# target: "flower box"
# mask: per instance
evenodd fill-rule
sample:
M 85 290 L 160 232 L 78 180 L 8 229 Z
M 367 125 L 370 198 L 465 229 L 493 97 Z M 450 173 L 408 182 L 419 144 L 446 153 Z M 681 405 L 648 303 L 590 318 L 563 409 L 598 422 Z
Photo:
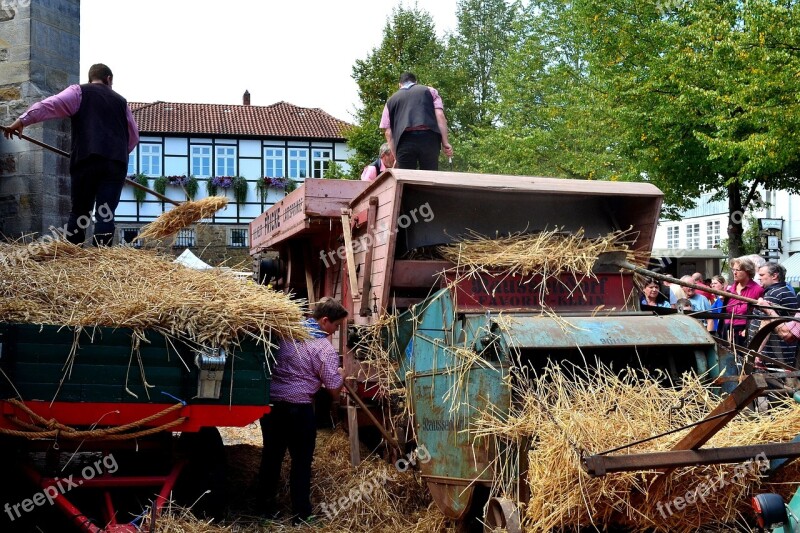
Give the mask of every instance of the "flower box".
M 207 180 L 207 191 L 209 196 L 217 196 L 220 189 L 227 190 L 232 190 L 235 202 L 242 204 L 247 200 L 248 187 L 248 183 L 246 179 L 240 176 L 217 176 Z

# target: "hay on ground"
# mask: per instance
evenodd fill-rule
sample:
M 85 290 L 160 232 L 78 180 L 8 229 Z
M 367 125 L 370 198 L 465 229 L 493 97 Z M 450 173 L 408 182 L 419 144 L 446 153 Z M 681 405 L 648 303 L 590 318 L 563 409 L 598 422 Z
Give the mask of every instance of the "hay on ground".
M 264 344 L 272 344 L 279 338 L 307 338 L 301 305 L 284 294 L 256 284 L 242 281 L 218 271 L 198 271 L 187 268 L 158 253 L 129 247 L 103 247 L 83 248 L 61 240 L 36 241 L 28 245 L 0 244 L 0 321 L 12 323 L 50 324 L 85 328 L 97 326 L 128 328 L 140 333 L 151 330 L 198 345 L 228 347 L 249 338 Z
M 449 533 L 455 530 L 432 503 L 423 482 L 412 471 L 400 472 L 392 465 L 374 456 L 367 456 L 355 470 L 350 464 L 348 438 L 340 429 L 318 432 L 313 468 L 312 500 L 317 518 L 317 523 L 291 527 L 288 481 L 279 494 L 282 516 L 272 521 L 256 516 L 255 493 L 247 488 L 255 485 L 260 462 L 260 430 L 256 424 L 245 429 L 252 433 L 251 437 L 242 435 L 242 430 L 225 430 L 236 432 L 235 441 L 255 443 L 228 446 L 230 508 L 227 518 L 217 524 L 210 524 L 196 518 L 185 510 L 172 508 L 172 513 L 158 521 L 157 528 L 158 533 L 221 533 L 225 532 L 252 533 L 267 531 L 287 531 L 329 533 L 351 532 L 356 533 Z M 282 472 L 283 479 L 288 480 L 289 470 L 288 454 Z M 338 510 L 338 501 L 349 501 L 346 509 Z
M 196 201 L 186 201 L 170 210 L 166 211 L 152 222 L 142 227 L 137 239 L 146 240 L 158 240 L 174 235 L 180 230 L 203 219 L 211 217 L 218 211 L 226 207 L 229 201 L 227 197 L 212 196 Z
M 749 510 L 749 497 L 767 482 L 758 467 L 739 464 L 709 465 L 679 468 L 665 476 L 658 472 L 622 472 L 591 478 L 581 467 L 581 454 L 590 455 L 650 437 L 702 419 L 721 401 L 711 393 L 698 377 L 686 374 L 680 386 L 674 386 L 653 375 L 642 376 L 634 371 L 615 373 L 606 368 L 571 369 L 553 365 L 515 392 L 521 404 L 504 418 L 488 415 L 478 422 L 475 436 L 517 442 L 525 436 L 536 436 L 528 457 L 530 466 L 528 478 L 531 496 L 525 507 L 526 531 L 596 527 L 603 529 L 621 526 L 633 531 L 687 532 L 727 524 L 742 523 Z M 800 432 L 800 405 L 787 403 L 764 414 L 743 412 L 726 425 L 705 447 L 724 447 L 790 441 Z M 614 455 L 669 450 L 687 433 L 689 429 L 619 451 Z M 677 498 L 697 493 L 698 488 L 704 497 L 680 509 L 665 507 Z M 796 468 L 790 467 L 782 476 L 784 482 L 788 475 L 794 483 L 776 486 L 779 492 L 793 491 L 799 478 Z M 508 493 L 514 480 L 497 478 L 497 491 Z M 713 485 L 712 481 L 721 479 L 727 483 Z

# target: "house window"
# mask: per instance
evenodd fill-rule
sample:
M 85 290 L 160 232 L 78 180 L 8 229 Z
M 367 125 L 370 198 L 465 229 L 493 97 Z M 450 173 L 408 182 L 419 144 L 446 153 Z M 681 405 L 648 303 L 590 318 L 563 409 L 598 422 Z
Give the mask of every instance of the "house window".
M 707 224 L 707 248 L 711 249 L 716 248 L 720 245 L 721 241 L 720 233 L 721 227 L 720 221 L 708 221 Z
M 211 146 L 194 145 L 191 148 L 191 174 L 196 177 L 206 178 L 211 177 Z
M 132 175 L 136 173 L 136 150 L 135 149 L 129 154 L 128 163 L 127 175 Z
M 288 150 L 288 163 L 289 177 L 295 180 L 303 180 L 308 174 L 308 149 L 298 149 L 292 148 Z
M 315 178 L 325 178 L 325 173 L 330 167 L 332 155 L 331 150 L 326 150 L 314 149 L 312 152 L 312 165 L 313 171 L 312 176 Z
M 119 235 L 118 239 L 120 244 L 129 244 L 136 248 L 141 247 L 141 241 L 137 239 L 139 232 L 138 228 L 123 227 L 119 229 Z
M 217 146 L 215 151 L 216 157 L 216 176 L 236 176 L 236 148 L 231 146 Z
M 176 237 L 174 242 L 173 247 L 180 248 L 189 248 L 195 246 L 195 229 L 180 229 Z
M 680 226 L 668 226 L 667 229 L 667 248 L 671 249 L 675 249 L 679 248 Z
M 233 247 L 240 248 L 244 248 L 248 247 L 248 229 L 244 228 L 230 228 L 229 233 L 228 246 Z
M 161 153 L 162 149 L 160 144 L 139 144 L 140 156 L 140 168 L 142 173 L 148 176 L 162 176 L 161 161 Z
M 700 235 L 700 224 L 688 224 L 686 232 L 686 249 L 699 249 Z
M 283 148 L 264 148 L 264 175 L 268 177 L 284 177 L 284 161 L 285 153 Z

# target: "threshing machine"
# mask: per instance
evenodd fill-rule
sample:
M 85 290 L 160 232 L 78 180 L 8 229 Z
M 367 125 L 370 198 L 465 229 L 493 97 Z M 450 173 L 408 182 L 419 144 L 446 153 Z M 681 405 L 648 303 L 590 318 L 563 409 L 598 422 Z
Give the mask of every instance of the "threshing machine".
M 396 316 L 391 353 L 413 413 L 413 441 L 426 447 L 431 459 L 421 464 L 421 472 L 438 507 L 451 519 L 464 520 L 485 506 L 493 475 L 490 465 L 496 454 L 506 452 L 475 444 L 468 431 L 474 415 L 490 406 L 496 413 L 506 412 L 515 400 L 509 378 L 512 367 L 542 368 L 549 360 L 581 362 L 599 360 L 618 368 L 627 365 L 661 368 L 675 377 L 687 369 L 716 376 L 721 366 L 716 343 L 695 318 L 677 314 L 662 316 L 640 310 L 633 273 L 605 267 L 578 277 L 567 275 L 554 279 L 526 278 L 486 270 L 471 277 L 457 276 L 456 265 L 441 258 L 436 248 L 478 235 L 489 237 L 557 230 L 566 235 L 582 231 L 588 240 L 629 229 L 631 251 L 649 256 L 659 218 L 663 194 L 650 184 L 390 169 L 370 183 L 310 179 L 251 224 L 251 252 L 256 256 L 276 251 L 281 260 L 271 262 L 268 276 L 286 288 L 312 300 L 326 294 L 341 299 L 351 312 L 352 326 L 368 327 L 387 315 Z M 338 341 L 349 376 L 358 376 L 361 391 L 368 390 L 371 376 L 341 333 Z M 485 518 L 491 526 L 513 521 L 514 510 L 504 502 L 493 502 Z M 519 500 L 525 499 L 525 453 L 515 453 Z M 453 405 L 453 375 L 459 375 L 459 395 L 470 400 Z M 471 351 L 481 359 L 464 368 L 463 350 Z M 348 417 L 351 435 L 357 431 L 362 415 Z M 392 439 L 401 445 L 414 446 L 404 435 L 394 434 Z

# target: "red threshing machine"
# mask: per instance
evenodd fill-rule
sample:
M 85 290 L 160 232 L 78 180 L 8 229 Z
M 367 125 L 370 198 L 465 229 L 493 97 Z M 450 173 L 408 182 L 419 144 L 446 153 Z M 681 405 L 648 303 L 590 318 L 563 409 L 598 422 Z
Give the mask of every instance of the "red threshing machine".
M 350 332 L 341 331 L 336 340 L 349 376 L 357 376 L 358 392 L 346 407 L 353 462 L 358 461 L 358 433 L 376 426 L 387 444 L 401 454 L 423 443 L 431 459 L 419 466 L 435 502 L 445 515 L 462 523 L 483 509 L 487 526 L 514 529 L 519 520 L 514 502 L 526 500 L 525 450 L 495 450 L 475 442 L 465 430 L 484 407 L 502 414 L 515 400 L 510 384 L 513 367 L 541 368 L 549 360 L 594 360 L 661 368 L 675 377 L 689 369 L 716 376 L 729 354 L 721 350 L 697 320 L 685 315 L 660 316 L 640 311 L 632 271 L 599 266 L 579 279 L 571 275 L 545 280 L 545 293 L 537 280 L 488 271 L 467 280 L 451 277 L 454 265 L 436 254 L 437 247 L 477 235 L 489 237 L 554 230 L 594 238 L 627 230 L 632 237 L 631 249 L 644 256 L 650 253 L 660 213 L 663 193 L 650 184 L 390 169 L 371 182 L 310 179 L 251 223 L 251 249 L 259 279 L 312 301 L 325 295 L 339 298 L 350 311 Z M 374 375 L 360 360 L 354 337 L 389 314 L 397 319 L 388 349 L 396 366 L 396 379 L 405 386 L 412 416 L 407 426 L 386 430 L 389 414 L 386 402 L 373 398 Z M 518 481 L 514 499 L 488 499 L 493 477 L 492 458 L 508 453 Z M 461 386 L 471 401 L 461 406 L 448 405 L 447 394 L 461 361 L 452 354 L 466 348 L 482 358 L 470 368 Z M 511 326 L 500 324 L 499 315 L 511 317 Z M 564 331 L 564 320 L 575 326 L 570 334 Z

